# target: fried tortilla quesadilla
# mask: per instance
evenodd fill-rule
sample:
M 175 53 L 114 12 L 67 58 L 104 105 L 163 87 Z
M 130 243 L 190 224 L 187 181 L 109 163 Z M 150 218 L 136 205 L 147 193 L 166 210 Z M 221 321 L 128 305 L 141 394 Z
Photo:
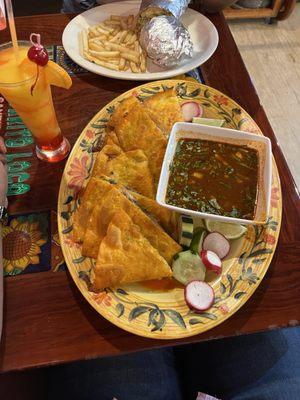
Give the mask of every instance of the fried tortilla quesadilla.
M 112 187 L 102 199 L 101 203 L 95 207 L 89 219 L 83 243 L 82 254 L 93 258 L 97 258 L 100 244 L 107 232 L 108 227 L 114 216 L 119 210 L 123 210 L 132 219 L 133 223 L 139 226 L 142 233 L 149 241 L 153 247 L 157 249 L 159 253 L 167 262 L 171 264 L 174 255 L 180 251 L 181 251 L 181 246 L 177 243 L 154 221 L 141 210 L 137 205 L 132 202 L 116 187 Z
M 171 236 L 176 239 L 177 235 L 177 221 L 176 214 L 168 209 L 161 206 L 154 200 L 132 191 L 126 191 L 125 194 L 130 197 L 132 197 L 134 201 L 146 214 L 150 215 L 150 217 L 155 219 L 164 229 Z
M 117 136 L 114 131 L 108 131 L 106 134 L 105 140 L 105 144 L 108 145 L 115 145 L 120 146 L 119 140 L 118 140 Z
M 152 279 L 158 279 L 171 276 L 171 271 L 168 264 L 171 264 L 174 255 L 181 251 L 181 246 L 167 234 L 176 236 L 177 230 L 176 215 L 169 210 L 162 207 L 154 200 L 155 192 L 167 143 L 167 139 L 173 124 L 178 121 L 182 121 L 181 109 L 175 92 L 171 89 L 153 96 L 142 103 L 133 95 L 121 102 L 108 121 L 104 147 L 98 154 L 91 177 L 85 190 L 81 197 L 73 218 L 73 240 L 82 244 L 82 255 L 96 259 L 94 287 L 98 291 L 109 286 Z
M 73 222 L 73 226 L 72 237 L 75 242 L 79 243 L 83 241 L 86 229 L 90 215 L 92 211 L 96 204 L 100 202 L 106 192 L 108 192 L 112 187 L 110 183 L 104 180 L 98 179 L 92 177 L 89 181 L 87 186 L 80 200 L 80 204 L 74 215 Z
M 99 153 L 96 159 L 92 174 L 92 176 L 97 177 L 105 175 L 117 182 L 150 198 L 155 198 L 155 191 L 152 176 L 149 169 L 147 158 L 142 150 L 135 150 L 124 152 L 118 145 L 106 145 Z
M 177 122 L 184 121 L 177 95 L 174 89 L 170 89 L 163 92 L 158 93 L 146 99 L 143 103 L 147 110 L 151 118 L 163 132 L 166 138 L 168 138 L 171 131 L 173 125 Z
M 173 212 L 168 209 L 161 206 L 155 200 L 142 195 L 123 186 L 103 175 L 100 179 L 106 180 L 108 182 L 112 185 L 116 186 L 129 200 L 133 202 L 152 219 L 161 225 L 166 232 L 176 240 L 177 238 L 177 230 L 178 222 L 176 213 Z
M 108 122 L 108 128 L 112 130 L 121 123 L 124 118 L 128 116 L 133 108 L 139 106 L 140 104 L 139 100 L 134 96 L 132 94 L 131 96 L 123 100 L 116 109 L 111 116 L 111 117 Z
M 101 290 L 107 287 L 113 287 L 117 285 L 154 279 L 159 279 L 172 276 L 171 270 L 168 264 L 165 260 L 143 235 L 139 226 L 135 225 L 131 219 L 123 210 L 116 212 L 108 227 L 107 232 L 100 245 L 95 270 L 95 278 L 93 284 L 94 290 Z
M 150 171 L 152 173 L 155 186 L 157 186 L 160 174 L 163 159 L 167 143 L 167 141 L 163 134 L 150 117 L 145 108 L 137 99 L 132 96 L 122 102 L 112 116 L 108 124 L 109 129 L 113 129 L 118 139 L 121 148 L 125 151 L 135 150 L 139 149 L 143 150 L 148 159 Z

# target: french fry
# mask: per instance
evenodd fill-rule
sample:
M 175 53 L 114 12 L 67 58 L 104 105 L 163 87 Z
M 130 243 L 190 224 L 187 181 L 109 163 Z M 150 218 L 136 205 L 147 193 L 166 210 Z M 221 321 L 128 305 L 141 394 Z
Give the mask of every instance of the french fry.
M 90 61 L 92 62 L 96 62 L 93 60 L 96 60 L 96 58 L 90 55 L 89 52 L 86 52 L 85 54 L 85 58 Z
M 142 49 L 139 43 L 137 36 L 134 31 L 135 19 L 134 15 L 123 16 L 111 15 L 108 19 L 90 27 L 86 30 L 81 31 L 78 37 L 80 54 L 88 60 L 104 67 L 115 70 L 124 71 L 131 70 L 133 73 L 146 72 L 146 54 Z
M 96 28 L 97 27 L 90 27 L 89 30 L 89 35 L 90 37 L 94 37 L 98 36 L 99 33 L 98 32 Z
M 139 71 L 139 70 L 134 62 L 131 61 L 130 64 L 131 71 L 134 73 L 138 73 Z
M 127 19 L 127 23 L 128 29 L 133 30 L 134 26 L 133 27 L 134 23 L 134 17 L 133 15 L 129 15 Z
M 109 36 L 107 35 L 101 34 L 98 36 L 94 38 L 97 38 L 99 40 L 107 40 Z
M 103 46 L 96 42 L 92 43 L 89 44 L 89 49 L 95 51 L 99 52 L 101 51 L 105 51 L 105 48 Z
M 119 21 L 121 20 L 121 17 L 116 15 L 111 15 L 110 18 L 110 20 Z
M 126 30 L 128 26 L 127 23 L 127 21 L 123 19 L 121 19 L 120 23 L 121 21 L 121 28 L 124 30 Z
M 119 51 L 96 51 L 90 50 L 90 54 L 91 54 L 96 57 L 99 56 L 101 58 L 109 59 L 119 57 L 120 53 Z
M 99 38 L 100 37 L 95 37 L 93 38 L 88 39 L 88 44 L 90 45 L 92 43 L 102 42 L 101 41 Z
M 140 58 L 141 59 L 140 66 L 141 72 L 146 72 L 146 57 L 144 51 L 142 51 Z
M 98 26 L 100 25 L 96 26 L 96 28 L 95 28 L 100 35 L 105 35 L 106 37 L 108 36 L 110 32 L 104 29 L 100 26 Z
M 104 23 L 105 25 L 110 27 L 114 27 L 118 26 L 118 28 L 121 24 L 121 21 L 111 20 L 108 20 L 104 21 Z
M 98 60 L 98 65 L 114 70 L 118 71 L 119 70 L 119 66 L 116 64 L 112 64 L 114 63 L 104 61 Z
M 105 46 L 107 45 L 110 49 L 111 50 L 116 50 L 118 51 L 127 53 L 132 55 L 133 56 L 138 58 L 139 57 L 139 53 L 134 50 L 132 50 L 125 46 L 120 45 L 120 44 L 104 41 L 103 42 Z
M 78 35 L 79 50 L 79 54 L 83 57 L 84 56 L 83 45 L 83 39 L 82 37 L 83 31 L 80 31 Z
M 131 38 L 133 34 L 131 31 L 127 31 L 127 34 L 125 38 L 124 37 L 124 42 L 126 45 Z
M 97 58 L 90 55 L 91 54 L 86 54 L 86 58 L 90 61 L 96 63 L 96 64 L 113 70 L 117 70 L 118 72 L 119 68 L 118 65 L 109 62 L 103 61 Z
M 100 27 L 104 30 L 110 33 L 112 33 L 114 30 L 114 28 L 110 28 L 103 23 L 100 23 L 96 26 L 99 27 Z
M 120 28 L 119 27 L 115 27 L 111 33 L 111 36 L 115 36 L 120 30 Z
M 83 30 L 82 33 L 82 40 L 83 54 L 85 54 L 88 50 L 88 35 L 86 30 Z
M 126 62 L 125 58 L 121 57 L 119 60 L 119 70 L 124 70 L 125 68 Z
M 89 32 L 88 34 L 88 38 L 94 38 L 98 37 L 99 34 L 97 32 L 97 34 L 94 32 Z
M 104 62 L 109 63 L 118 67 L 119 70 L 119 59 L 110 59 L 98 57 L 94 57 L 98 60 L 102 62 Z
M 121 37 L 122 32 L 119 31 L 113 38 L 109 40 L 111 43 L 118 43 L 119 41 L 120 35 Z
M 134 32 L 130 40 L 128 40 L 127 44 L 130 45 L 135 43 L 136 40 L 137 42 L 137 37 L 135 33 Z
M 122 31 L 120 36 L 119 39 L 119 43 L 123 43 L 127 35 L 127 32 L 129 31 L 125 30 L 123 31 Z
M 139 64 L 140 60 L 139 61 L 139 57 L 137 57 L 131 54 L 132 53 L 121 52 L 120 55 L 127 60 L 136 64 Z

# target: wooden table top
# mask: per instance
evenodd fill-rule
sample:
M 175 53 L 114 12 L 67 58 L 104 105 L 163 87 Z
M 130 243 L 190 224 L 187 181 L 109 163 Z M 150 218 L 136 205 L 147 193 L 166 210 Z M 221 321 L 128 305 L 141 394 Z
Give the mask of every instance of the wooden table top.
M 250 300 L 231 318 L 212 330 L 198 336 L 182 340 L 158 341 L 135 336 L 116 327 L 100 316 L 86 301 L 76 287 L 68 272 L 55 273 L 51 271 L 19 275 L 5 278 L 4 326 L 0 351 L 0 371 L 4 372 L 98 357 L 116 355 L 133 351 L 194 342 L 211 339 L 268 330 L 277 327 L 296 326 L 300 320 L 300 270 L 299 266 L 300 254 L 300 210 L 298 193 L 288 167 L 236 46 L 223 16 L 217 14 L 208 16 L 219 31 L 220 41 L 217 51 L 201 68 L 205 83 L 222 91 L 239 103 L 252 116 L 264 133 L 272 140 L 273 151 L 280 174 L 283 197 L 283 219 L 279 243 L 268 273 Z M 114 98 L 125 91 L 136 86 L 136 82 L 115 80 L 87 73 L 73 78 L 73 87 L 68 91 L 54 88 L 54 97 L 58 118 L 63 132 L 73 144 L 81 131 L 98 110 Z M 49 165 L 39 161 L 33 156 L 30 177 L 31 191 L 21 196 L 10 197 L 10 213 L 16 213 L 56 210 L 56 206 L 60 180 L 64 164 Z M 31 32 L 42 32 L 44 44 L 60 44 L 63 29 L 72 17 L 65 15 L 44 15 L 39 16 L 16 18 L 18 38 L 28 38 Z M 7 31 L 1 37 L 1 42 L 9 39 Z

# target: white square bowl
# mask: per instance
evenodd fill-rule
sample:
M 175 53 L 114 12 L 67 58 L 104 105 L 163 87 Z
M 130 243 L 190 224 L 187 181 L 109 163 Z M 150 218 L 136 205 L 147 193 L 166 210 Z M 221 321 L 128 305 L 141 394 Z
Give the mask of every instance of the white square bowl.
M 157 191 L 156 200 L 159 204 L 176 212 L 202 218 L 212 219 L 224 222 L 244 224 L 246 225 L 253 224 L 264 224 L 268 218 L 271 192 L 272 172 L 272 157 L 271 142 L 267 137 L 236 130 L 190 123 L 179 122 L 174 124 L 169 139 L 163 163 Z M 257 204 L 255 211 L 254 219 L 250 220 L 206 213 L 174 206 L 166 203 L 165 199 L 169 178 L 170 169 L 173 159 L 178 140 L 185 138 L 190 139 L 199 139 L 210 140 L 237 145 L 246 145 L 251 148 L 255 148 L 258 152 L 259 167 L 258 170 L 258 185 Z

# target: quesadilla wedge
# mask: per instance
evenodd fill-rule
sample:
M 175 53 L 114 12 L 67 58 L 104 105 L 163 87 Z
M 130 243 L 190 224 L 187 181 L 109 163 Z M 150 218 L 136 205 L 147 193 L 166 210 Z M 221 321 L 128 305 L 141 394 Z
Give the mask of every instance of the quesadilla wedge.
M 89 181 L 81 198 L 80 199 L 80 204 L 75 213 L 73 219 L 73 226 L 72 237 L 74 241 L 79 243 L 83 241 L 86 229 L 90 215 L 96 204 L 100 202 L 103 197 L 112 187 L 110 183 L 104 180 L 95 178 L 92 177 Z
M 168 138 L 171 131 L 173 125 L 177 122 L 184 121 L 177 95 L 174 89 L 170 89 L 163 92 L 158 93 L 146 99 L 143 103 L 147 110 L 151 118 L 163 132 L 166 138 Z
M 171 264 L 174 255 L 181 251 L 181 246 L 177 243 L 156 223 L 148 216 L 136 205 L 132 202 L 116 187 L 112 187 L 103 198 L 101 204 L 95 207 L 88 221 L 82 248 L 82 255 L 97 258 L 100 244 L 107 232 L 108 227 L 114 216 L 119 210 L 123 210 L 132 219 L 133 223 L 139 226 L 142 233 L 149 241 L 153 247 L 157 249 L 159 253 L 167 262 Z
M 105 175 L 117 182 L 146 196 L 151 198 L 155 198 L 155 191 L 152 176 L 149 169 L 147 158 L 142 150 L 135 150 L 124 152 L 118 145 L 106 145 L 99 153 L 96 159 L 92 174 L 94 177 Z
M 106 133 L 105 140 L 105 144 L 108 145 L 115 145 L 120 146 L 119 140 L 118 140 L 117 136 L 114 131 L 109 131 Z
M 138 193 L 128 190 L 125 195 L 132 197 L 134 201 L 146 214 L 150 215 L 150 217 L 155 219 L 163 228 L 169 235 L 176 239 L 177 235 L 177 223 L 176 214 L 168 209 L 161 206 L 153 199 L 144 196 Z
M 116 212 L 108 227 L 107 232 L 100 245 L 95 270 L 95 278 L 93 284 L 94 290 L 101 290 L 107 287 L 113 287 L 117 285 L 167 277 L 171 277 L 172 273 L 168 264 L 161 256 L 158 252 L 142 234 L 139 226 L 135 225 L 131 219 L 123 210 Z
M 125 151 L 137 150 L 138 149 L 143 150 L 148 159 L 150 170 L 153 176 L 154 184 L 157 185 L 159 178 L 163 159 L 167 143 L 167 141 L 162 132 L 152 120 L 147 112 L 146 108 L 135 98 L 133 96 L 123 101 L 112 116 L 108 124 L 111 129 L 113 129 L 118 139 L 121 148 Z
M 120 102 L 116 109 L 111 116 L 111 117 L 108 122 L 107 127 L 108 125 L 109 130 L 112 130 L 122 122 L 123 118 L 127 117 L 130 113 L 133 108 L 139 106 L 140 104 L 139 100 L 134 96 L 132 95 Z
M 177 229 L 178 223 L 176 214 L 168 209 L 161 206 L 155 200 L 142 195 L 123 186 L 118 184 L 117 182 L 111 179 L 106 176 L 101 176 L 100 179 L 104 180 L 114 186 L 124 194 L 130 201 L 134 203 L 153 220 L 163 227 L 166 232 L 176 240 L 178 235 Z

